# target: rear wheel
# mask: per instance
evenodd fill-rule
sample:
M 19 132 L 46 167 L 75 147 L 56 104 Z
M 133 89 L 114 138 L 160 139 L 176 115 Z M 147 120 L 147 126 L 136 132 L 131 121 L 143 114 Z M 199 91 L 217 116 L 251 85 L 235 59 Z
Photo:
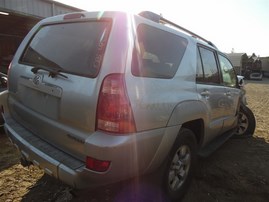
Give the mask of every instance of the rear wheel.
M 235 137 L 249 137 L 253 135 L 255 130 L 256 124 L 256 122 L 255 117 L 253 113 L 247 106 L 241 104 L 238 119 L 238 124 L 236 134 L 235 132 Z
M 166 193 L 172 201 L 176 201 L 181 198 L 182 198 L 190 184 L 192 177 L 196 161 L 196 155 L 197 145 L 194 133 L 190 129 L 182 128 L 169 155 L 168 162 L 165 169 L 163 183 L 164 189 Z

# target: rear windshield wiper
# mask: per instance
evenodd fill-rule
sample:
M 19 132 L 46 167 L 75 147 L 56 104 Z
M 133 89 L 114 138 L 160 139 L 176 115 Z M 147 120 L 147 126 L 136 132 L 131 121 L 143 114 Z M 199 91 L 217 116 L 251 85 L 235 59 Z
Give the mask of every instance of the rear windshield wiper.
M 39 71 L 37 70 L 41 70 L 39 69 L 47 71 L 49 72 L 49 76 L 53 78 L 57 76 L 61 76 L 65 78 L 69 78 L 67 76 L 59 72 L 65 72 L 69 73 L 62 68 L 61 67 L 53 68 L 41 65 L 37 65 L 35 66 L 30 70 L 35 74 Z

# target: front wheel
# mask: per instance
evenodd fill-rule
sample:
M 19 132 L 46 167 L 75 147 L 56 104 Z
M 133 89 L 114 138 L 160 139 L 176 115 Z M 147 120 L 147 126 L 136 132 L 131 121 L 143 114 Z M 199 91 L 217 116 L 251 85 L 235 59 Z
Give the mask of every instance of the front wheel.
M 256 124 L 256 122 L 255 117 L 253 113 L 247 106 L 241 104 L 238 117 L 238 123 L 237 130 L 235 134 L 235 137 L 249 137 L 253 135 L 255 130 Z
M 197 146 L 196 139 L 194 134 L 190 129 L 182 128 L 169 155 L 168 162 L 165 169 L 163 183 L 164 189 L 166 193 L 173 202 L 181 198 L 182 198 L 190 184 L 192 177 L 196 161 L 196 156 Z

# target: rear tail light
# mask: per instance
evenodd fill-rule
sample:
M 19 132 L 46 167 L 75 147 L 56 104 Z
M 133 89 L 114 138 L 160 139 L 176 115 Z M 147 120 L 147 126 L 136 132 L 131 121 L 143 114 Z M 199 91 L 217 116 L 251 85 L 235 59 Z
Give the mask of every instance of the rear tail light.
M 131 133 L 135 132 L 136 130 L 132 109 L 126 91 L 125 85 L 124 78 L 122 74 L 111 74 L 106 77 L 103 81 L 99 95 L 97 110 L 97 115 L 96 113 L 97 120 L 96 122 L 97 124 L 96 129 L 101 130 L 109 132 L 122 134 Z
M 91 170 L 98 172 L 103 172 L 107 171 L 109 167 L 111 162 L 110 161 L 106 161 L 100 160 L 87 156 L 86 161 L 86 168 L 90 169 Z

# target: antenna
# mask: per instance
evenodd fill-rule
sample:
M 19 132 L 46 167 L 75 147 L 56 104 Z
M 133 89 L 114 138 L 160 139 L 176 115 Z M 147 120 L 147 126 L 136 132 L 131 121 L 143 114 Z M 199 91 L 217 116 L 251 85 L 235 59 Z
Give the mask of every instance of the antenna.
M 157 14 L 150 11 L 144 11 L 139 13 L 139 15 L 143 17 L 158 23 L 168 24 L 177 28 L 191 35 L 192 36 L 202 40 L 209 44 L 211 46 L 215 48 L 217 48 L 213 43 L 198 35 L 191 31 L 168 20 L 164 18 L 160 15 Z

